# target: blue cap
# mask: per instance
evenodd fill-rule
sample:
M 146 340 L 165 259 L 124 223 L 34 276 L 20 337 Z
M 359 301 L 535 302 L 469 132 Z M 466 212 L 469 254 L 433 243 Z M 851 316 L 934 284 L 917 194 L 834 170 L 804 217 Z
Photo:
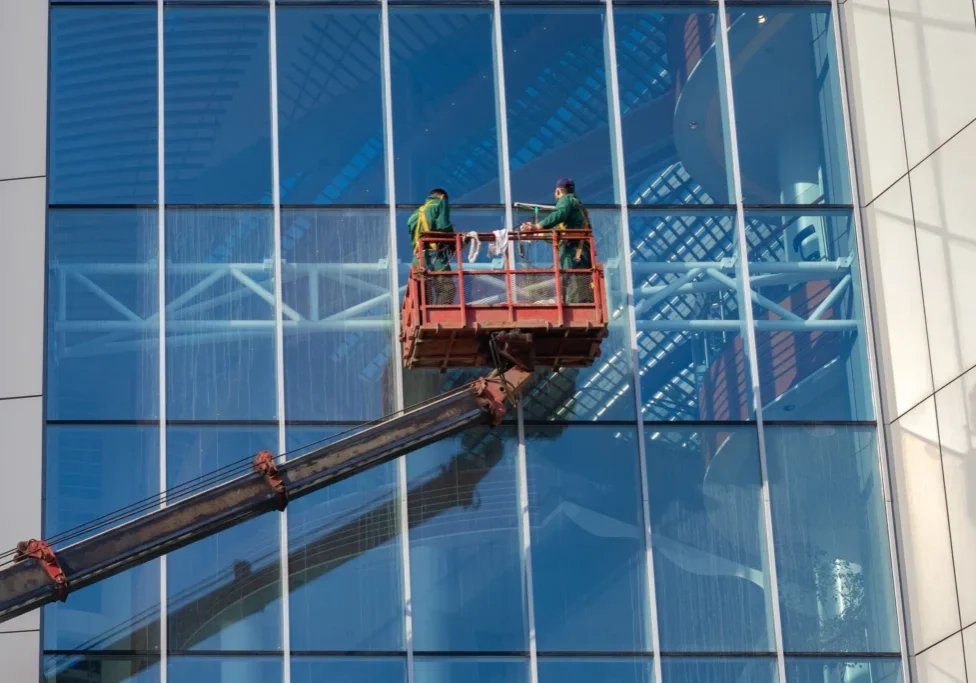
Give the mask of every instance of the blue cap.
M 570 188 L 576 186 L 572 179 L 564 177 L 558 180 L 556 184 L 556 189 L 565 189 Z

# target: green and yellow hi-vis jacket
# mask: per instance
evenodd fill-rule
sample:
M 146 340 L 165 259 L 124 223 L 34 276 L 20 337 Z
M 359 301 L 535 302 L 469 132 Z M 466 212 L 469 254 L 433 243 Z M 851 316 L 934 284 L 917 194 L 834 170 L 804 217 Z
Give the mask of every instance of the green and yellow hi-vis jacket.
M 422 232 L 453 232 L 454 229 L 450 219 L 450 211 L 448 203 L 436 196 L 430 196 L 422 206 L 412 213 L 407 222 L 407 226 L 413 246 L 416 247 Z M 427 247 L 431 250 L 436 250 L 440 245 L 431 242 Z
M 587 211 L 575 195 L 569 193 L 561 196 L 558 200 L 554 210 L 547 216 L 539 222 L 541 228 L 554 228 L 558 230 L 571 229 L 579 229 L 592 230 Z M 575 260 L 579 260 L 584 246 L 584 242 L 579 242 L 576 248 Z M 569 242 L 561 242 L 560 247 L 570 248 Z

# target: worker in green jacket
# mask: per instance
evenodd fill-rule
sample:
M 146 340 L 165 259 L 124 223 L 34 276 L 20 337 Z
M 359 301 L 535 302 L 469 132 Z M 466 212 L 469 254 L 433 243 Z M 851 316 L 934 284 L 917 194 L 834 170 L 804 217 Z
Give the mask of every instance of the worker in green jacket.
M 451 222 L 447 191 L 439 187 L 431 190 L 425 203 L 409 216 L 407 226 L 411 238 L 414 254 L 412 264 L 418 266 L 417 247 L 421 234 L 427 232 L 455 232 Z M 450 263 L 454 253 L 453 238 L 443 243 L 425 243 L 423 267 L 426 271 L 437 272 L 451 272 Z M 443 276 L 427 278 L 428 303 L 437 304 L 454 304 L 456 285 L 454 277 Z
M 561 178 L 557 182 L 554 194 L 557 201 L 554 210 L 537 224 L 526 222 L 521 227 L 528 230 L 565 229 L 590 231 L 592 229 L 588 212 L 575 195 L 575 182 L 568 178 Z M 558 250 L 559 270 L 590 270 L 592 266 L 591 254 L 588 242 L 579 240 L 560 240 Z M 591 274 L 575 273 L 566 273 L 562 278 L 565 303 L 593 303 L 593 283 Z

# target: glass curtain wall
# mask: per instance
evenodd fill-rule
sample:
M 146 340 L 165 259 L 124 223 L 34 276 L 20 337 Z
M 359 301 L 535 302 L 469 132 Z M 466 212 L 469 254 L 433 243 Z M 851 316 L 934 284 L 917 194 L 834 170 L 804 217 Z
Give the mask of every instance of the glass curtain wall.
M 396 324 L 412 253 L 405 220 L 435 186 L 448 189 L 456 228 L 489 232 L 526 219 L 510 202 L 551 203 L 556 178 L 571 176 L 590 214 L 607 285 L 611 331 L 593 368 L 546 373 L 503 426 L 464 433 L 292 503 L 284 515 L 269 514 L 79 592 L 43 612 L 44 680 L 101 683 L 523 682 L 622 681 L 637 683 L 849 683 L 900 679 L 902 669 L 853 204 L 831 3 L 811 1 L 745 2 L 703 0 L 248 1 L 51 0 L 45 536 L 49 537 L 139 500 L 159 505 L 159 492 L 267 449 L 294 458 L 318 442 L 474 378 L 471 372 L 428 373 L 401 369 Z

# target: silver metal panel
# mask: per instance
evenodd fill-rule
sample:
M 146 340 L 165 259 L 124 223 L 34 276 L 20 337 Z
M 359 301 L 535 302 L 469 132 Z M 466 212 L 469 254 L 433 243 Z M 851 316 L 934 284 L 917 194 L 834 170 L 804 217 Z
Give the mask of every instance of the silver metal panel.
M 46 0 L 0 0 L 0 64 L 4 65 L 0 70 L 0 180 L 42 176 L 46 174 L 48 27 L 48 4 Z

